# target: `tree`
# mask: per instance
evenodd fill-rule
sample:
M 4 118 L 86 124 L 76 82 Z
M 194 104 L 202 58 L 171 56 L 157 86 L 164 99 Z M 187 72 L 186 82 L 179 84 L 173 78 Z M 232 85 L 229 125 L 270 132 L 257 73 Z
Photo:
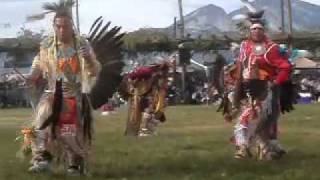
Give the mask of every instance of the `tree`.
M 17 37 L 14 41 L 13 45 L 10 46 L 8 50 L 8 54 L 7 55 L 10 60 L 5 63 L 6 68 L 7 67 L 26 67 L 30 65 L 32 58 L 33 55 L 35 55 L 40 43 L 44 36 L 44 32 L 43 30 L 39 32 L 35 32 L 29 29 L 23 28 L 22 27 L 18 33 L 17 32 Z
M 22 27 L 18 33 L 17 34 L 17 39 L 21 45 L 27 47 L 31 47 L 38 46 L 41 41 L 44 37 L 44 30 L 42 30 L 39 32 L 35 32 L 29 29 Z

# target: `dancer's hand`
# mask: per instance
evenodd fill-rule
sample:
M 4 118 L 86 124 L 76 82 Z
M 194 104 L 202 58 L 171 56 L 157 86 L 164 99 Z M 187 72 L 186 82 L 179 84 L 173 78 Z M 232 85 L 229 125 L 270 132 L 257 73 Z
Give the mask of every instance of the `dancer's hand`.
M 90 48 L 88 46 L 85 46 L 81 47 L 79 52 L 82 57 L 88 62 L 89 60 L 89 64 L 92 60 L 92 57 L 90 52 Z

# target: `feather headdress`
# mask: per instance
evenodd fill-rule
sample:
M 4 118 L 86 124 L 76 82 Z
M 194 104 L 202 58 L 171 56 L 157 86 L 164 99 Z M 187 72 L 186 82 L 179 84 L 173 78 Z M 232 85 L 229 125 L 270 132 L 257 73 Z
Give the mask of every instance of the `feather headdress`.
M 266 25 L 266 20 L 262 18 L 264 14 L 264 10 L 258 10 L 247 0 L 241 0 L 241 1 L 245 6 L 248 10 L 249 11 L 245 14 L 239 14 L 232 17 L 232 19 L 235 23 L 238 30 L 243 34 L 248 34 L 251 26 L 254 24 L 259 24 L 263 26 L 264 28 Z
M 31 15 L 32 16 L 27 16 L 27 21 L 33 21 L 40 20 L 44 19 L 47 14 L 50 14 L 55 13 L 55 16 L 64 16 L 72 18 L 72 7 L 73 7 L 75 3 L 74 0 L 59 0 L 59 2 L 45 3 L 44 3 L 42 7 L 44 11 L 43 13 Z

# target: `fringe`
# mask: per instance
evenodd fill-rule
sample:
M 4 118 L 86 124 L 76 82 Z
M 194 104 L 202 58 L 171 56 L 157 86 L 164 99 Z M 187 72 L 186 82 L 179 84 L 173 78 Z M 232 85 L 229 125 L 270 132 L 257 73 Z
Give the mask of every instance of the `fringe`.
M 259 122 L 257 126 L 256 131 L 257 134 L 262 134 L 267 132 L 264 132 L 268 129 L 270 125 L 276 123 L 278 119 L 280 114 L 279 99 L 279 88 L 277 87 L 271 87 L 273 88 L 268 88 L 268 94 L 264 101 L 263 101 L 261 105 L 261 109 L 259 115 Z M 262 137 L 264 137 L 263 134 Z
M 56 87 L 54 97 L 52 112 L 50 116 L 46 119 L 40 127 L 40 130 L 44 130 L 46 128 L 50 125 L 51 125 L 51 134 L 53 139 L 56 139 L 56 126 L 59 120 L 60 113 L 62 109 L 62 103 L 63 97 L 62 88 L 62 84 L 61 80 L 57 81 L 56 82 Z
M 82 99 L 81 114 L 83 125 L 83 140 L 89 139 L 89 143 L 91 141 L 92 137 L 92 122 L 93 120 L 92 115 L 90 102 L 88 94 L 83 93 L 82 95 Z

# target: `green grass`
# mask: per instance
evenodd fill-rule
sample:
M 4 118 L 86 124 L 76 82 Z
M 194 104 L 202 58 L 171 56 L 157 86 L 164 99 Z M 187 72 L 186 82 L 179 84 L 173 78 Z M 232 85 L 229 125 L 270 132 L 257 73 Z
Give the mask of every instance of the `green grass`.
M 233 146 L 228 142 L 232 132 L 232 124 L 225 123 L 220 115 L 215 112 L 215 107 L 199 106 L 185 106 L 171 107 L 167 109 L 167 122 L 158 128 L 159 136 L 150 138 L 131 138 L 123 136 L 125 127 L 126 112 L 123 108 L 118 114 L 105 117 L 97 115 L 95 136 L 90 169 L 91 177 L 65 177 L 60 167 L 51 175 L 46 174 L 42 175 L 28 174 L 27 169 L 29 165 L 27 160 L 21 161 L 15 157 L 19 147 L 14 141 L 16 133 L 21 125 L 30 119 L 30 109 L 18 109 L 0 110 L 1 115 L 0 120 L 0 180 L 19 180 L 68 179 L 110 179 L 129 180 L 134 179 L 138 180 L 145 179 L 185 180 L 218 179 L 253 180 L 275 180 L 320 179 L 320 130 L 320 105 L 298 106 L 296 111 L 288 115 L 283 116 L 281 120 L 280 137 L 282 143 L 289 152 L 283 159 L 269 162 L 260 162 L 253 159 L 245 160 L 234 160 L 233 155 Z

